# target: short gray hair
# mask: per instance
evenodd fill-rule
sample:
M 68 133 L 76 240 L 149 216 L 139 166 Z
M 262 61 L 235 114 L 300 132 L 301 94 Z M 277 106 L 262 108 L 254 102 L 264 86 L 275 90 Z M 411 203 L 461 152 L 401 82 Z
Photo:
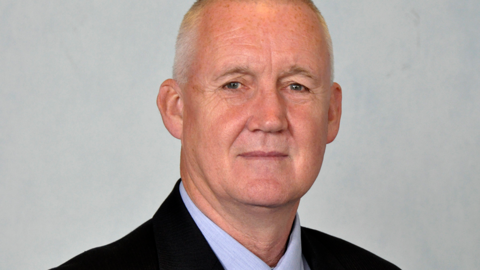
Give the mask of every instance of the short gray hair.
M 179 85 L 183 85 L 187 82 L 189 69 L 195 53 L 195 42 L 198 36 L 198 27 L 202 13 L 206 6 L 218 0 L 197 0 L 184 16 L 178 34 L 176 42 L 174 63 L 173 68 L 173 78 Z M 330 68 L 331 74 L 330 83 L 333 83 L 334 75 L 334 70 L 333 49 L 331 37 L 326 23 L 321 13 L 311 0 L 295 0 L 297 1 L 306 4 L 317 16 L 324 31 L 330 60 Z M 258 0 L 236 0 L 239 1 L 260 1 Z M 285 2 L 294 2 L 291 0 L 285 0 Z

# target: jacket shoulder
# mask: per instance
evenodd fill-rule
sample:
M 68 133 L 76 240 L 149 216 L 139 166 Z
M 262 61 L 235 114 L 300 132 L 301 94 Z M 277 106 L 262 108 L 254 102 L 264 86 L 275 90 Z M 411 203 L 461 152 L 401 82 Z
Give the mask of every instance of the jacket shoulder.
M 152 221 L 149 220 L 127 235 L 120 239 L 110 244 L 89 250 L 71 259 L 53 270 L 78 270 L 82 269 L 95 270 L 129 270 L 138 269 L 153 270 L 159 268 L 155 244 Z
M 374 269 L 397 270 L 401 269 L 389 262 L 366 250 L 339 238 L 314 230 L 308 228 L 302 227 L 301 231 L 302 245 L 302 251 L 305 258 L 310 265 L 312 269 L 319 269 L 315 265 L 319 262 L 318 257 L 324 262 L 325 261 L 332 265 L 339 265 L 334 269 L 352 269 L 361 270 Z

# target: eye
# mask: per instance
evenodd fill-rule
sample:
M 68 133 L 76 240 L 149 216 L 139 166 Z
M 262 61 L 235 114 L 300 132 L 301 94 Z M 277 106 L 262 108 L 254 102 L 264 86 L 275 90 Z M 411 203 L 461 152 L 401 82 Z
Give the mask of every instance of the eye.
M 235 90 L 240 88 L 241 84 L 242 83 L 236 82 L 231 82 L 227 83 L 225 86 L 224 84 L 224 88 Z
M 304 91 L 308 89 L 304 86 L 300 84 L 294 83 L 292 84 L 290 84 L 289 87 L 291 90 L 296 91 Z

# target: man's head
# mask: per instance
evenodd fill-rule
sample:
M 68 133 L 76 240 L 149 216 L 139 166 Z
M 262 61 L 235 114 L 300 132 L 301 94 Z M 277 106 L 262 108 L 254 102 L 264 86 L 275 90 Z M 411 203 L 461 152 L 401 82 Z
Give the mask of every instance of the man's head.
M 339 85 L 331 82 L 331 48 L 330 39 L 323 20 L 308 1 L 285 1 L 271 0 L 259 1 L 214 0 L 194 5 L 195 12 L 187 16 L 179 36 L 174 74 L 178 83 L 173 80 L 164 81 L 160 89 L 158 103 L 165 125 L 171 134 L 182 141 L 181 160 L 181 174 L 185 187 L 196 203 L 217 209 L 222 207 L 257 206 L 272 208 L 287 205 L 298 205 L 299 200 L 311 186 L 318 175 L 323 159 L 326 144 L 333 141 L 338 131 L 341 111 L 341 90 Z

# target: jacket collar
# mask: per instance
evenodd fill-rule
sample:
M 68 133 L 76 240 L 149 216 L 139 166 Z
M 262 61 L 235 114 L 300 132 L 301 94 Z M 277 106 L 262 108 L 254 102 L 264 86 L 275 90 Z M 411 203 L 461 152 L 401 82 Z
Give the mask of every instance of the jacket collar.
M 155 240 L 160 270 L 169 269 L 174 269 L 185 270 L 189 269 L 210 270 L 222 270 L 223 267 L 201 232 L 190 215 L 183 202 L 180 195 L 179 186 L 181 180 L 178 180 L 173 190 L 161 206 L 152 219 Z M 312 239 L 312 230 L 301 227 L 302 252 L 309 265 L 311 270 L 322 269 L 330 269 L 343 270 L 345 269 L 329 249 L 327 249 L 320 239 Z
M 318 238 L 318 232 L 312 230 L 307 228 L 302 227 L 301 232 L 302 249 L 302 253 L 308 263 L 311 270 L 323 269 L 340 270 L 345 270 L 345 269 L 334 254 L 326 247 L 326 243 L 325 239 Z
M 156 246 L 159 264 L 159 269 L 192 269 L 219 270 L 224 269 L 188 212 L 181 198 L 179 190 L 180 179 L 176 184 L 173 190 L 161 206 L 152 219 Z

